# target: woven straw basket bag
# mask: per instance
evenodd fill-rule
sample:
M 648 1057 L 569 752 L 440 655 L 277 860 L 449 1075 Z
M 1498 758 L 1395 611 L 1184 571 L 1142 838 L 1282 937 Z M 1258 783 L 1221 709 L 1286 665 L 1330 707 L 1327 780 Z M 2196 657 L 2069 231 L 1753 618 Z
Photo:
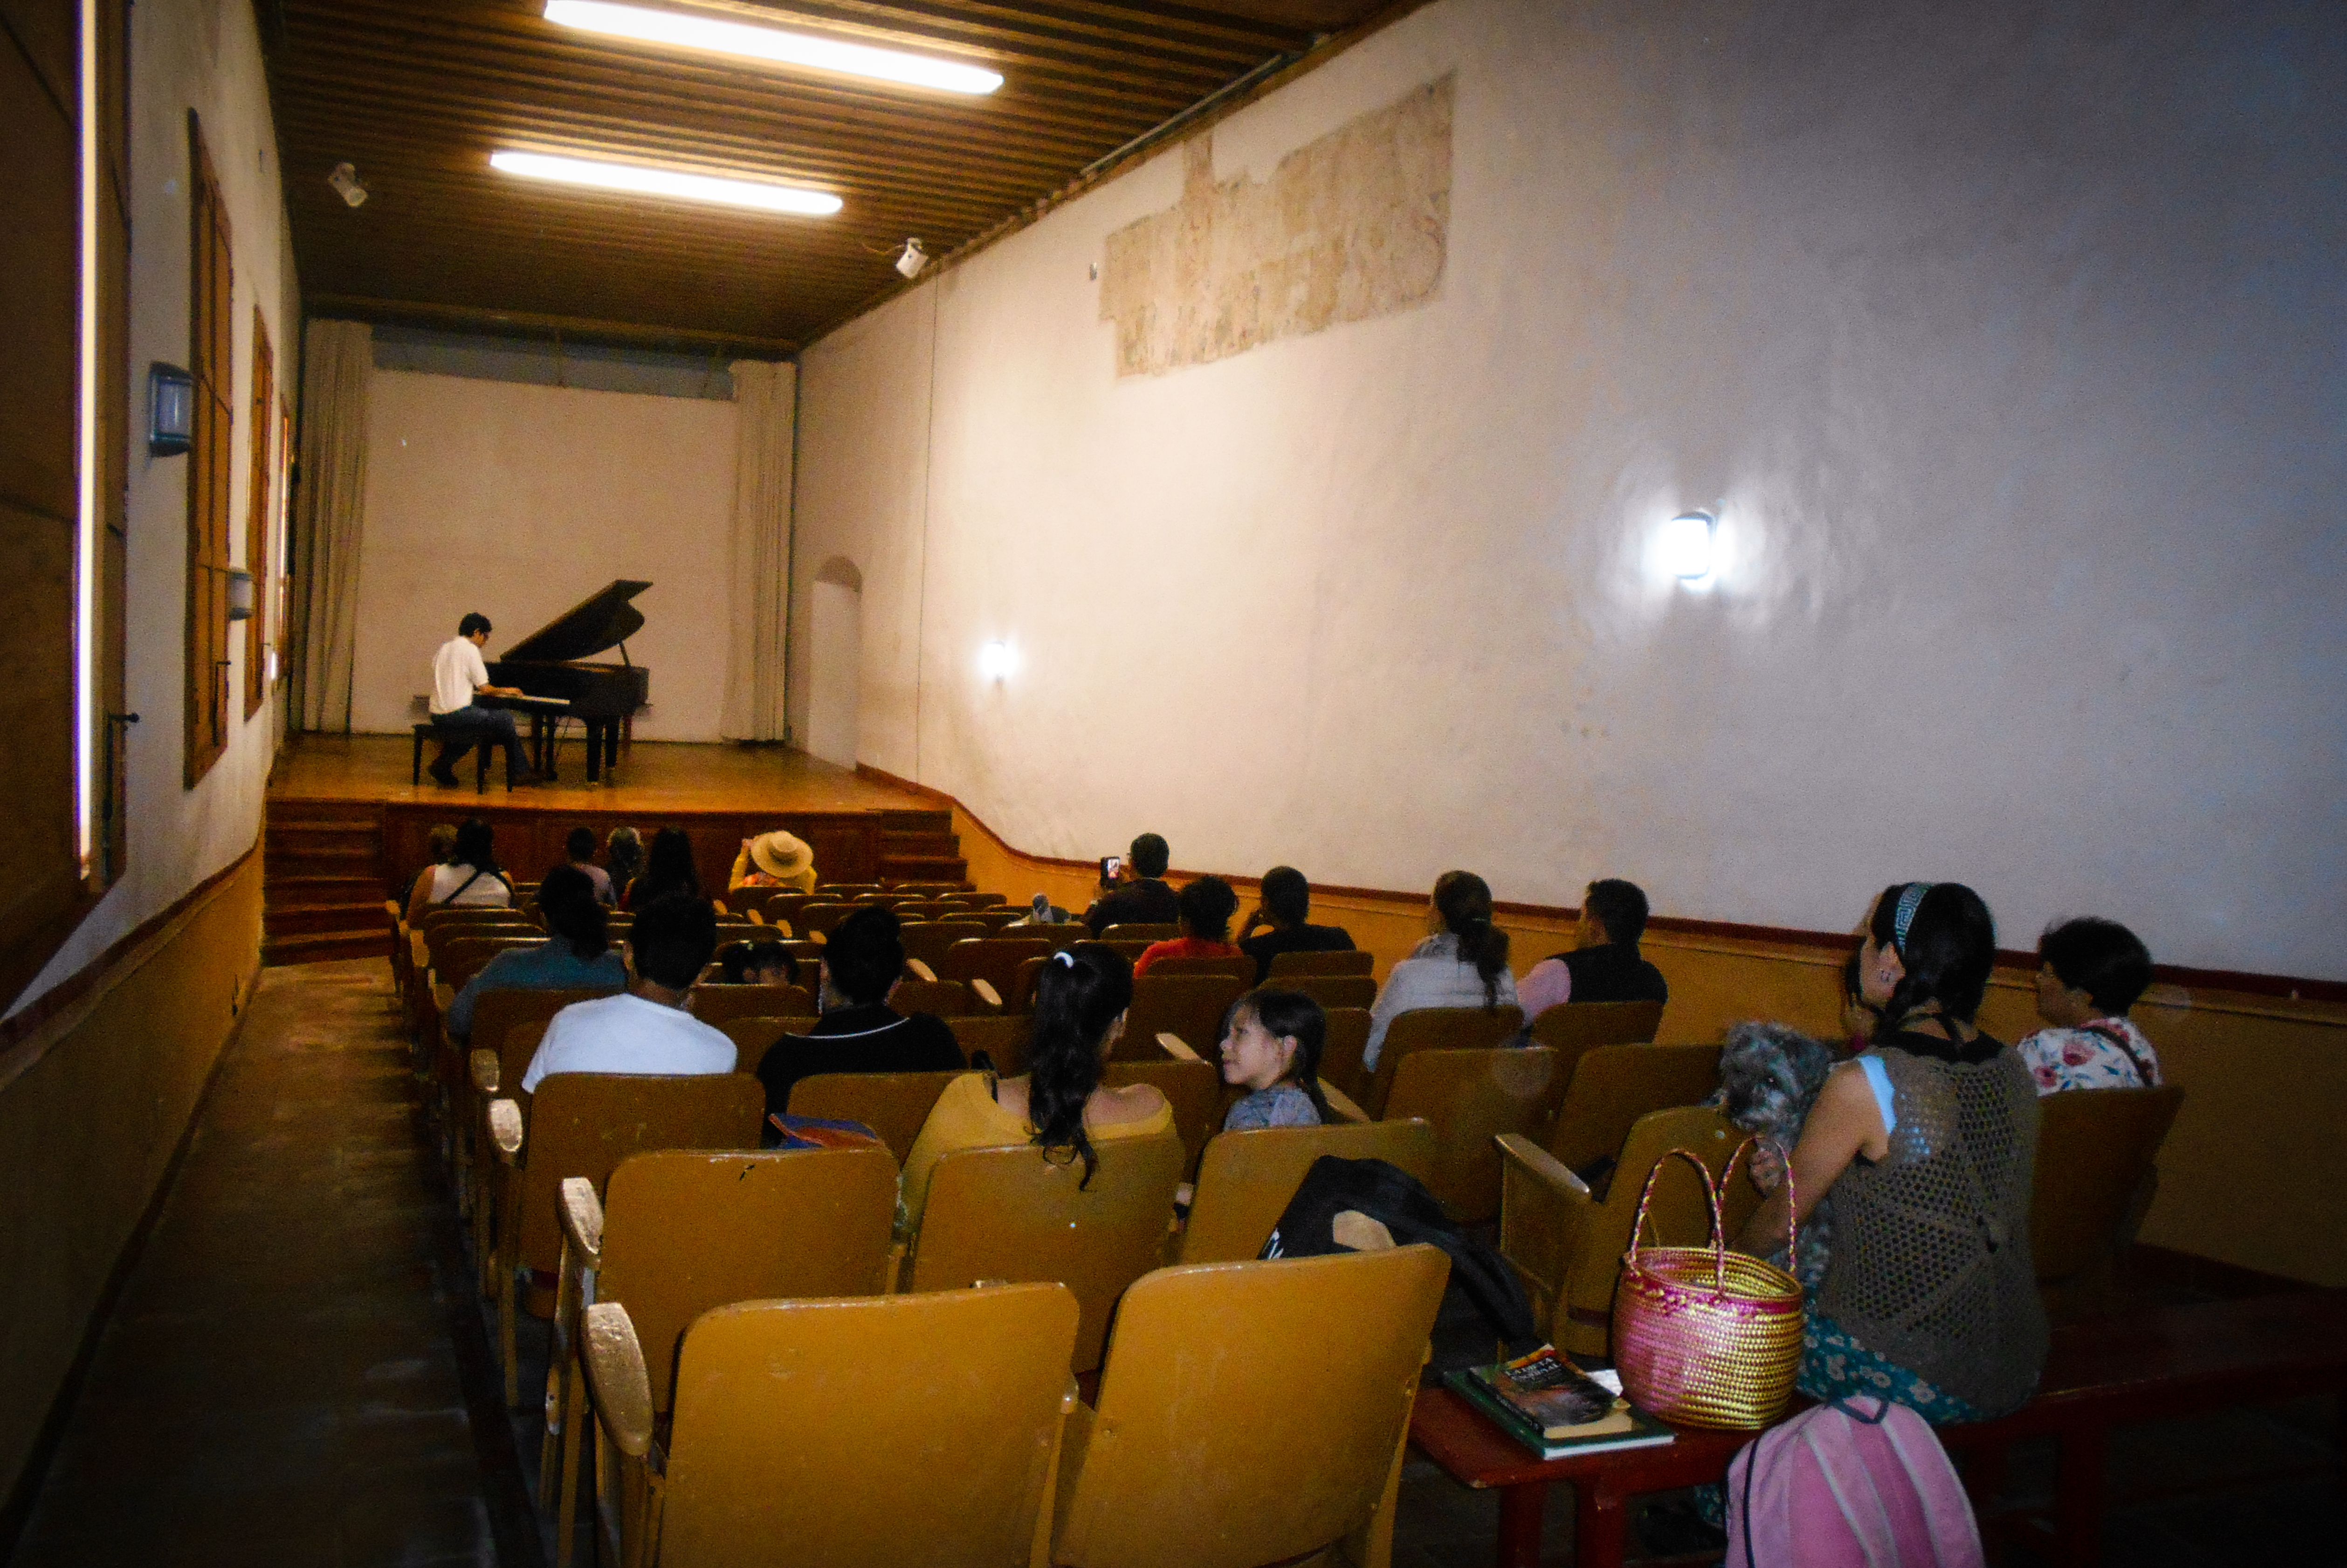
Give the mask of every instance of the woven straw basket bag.
M 1758 1430 L 1778 1419 L 1789 1399 L 1803 1350 L 1804 1305 L 1800 1285 L 1786 1271 L 1727 1247 L 1718 1191 L 1756 1141 L 1748 1139 L 1733 1153 L 1717 1185 L 1696 1153 L 1676 1148 L 1656 1163 L 1647 1178 L 1617 1287 L 1612 1326 L 1613 1349 L 1625 1395 L 1642 1409 L 1676 1424 L 1723 1430 Z M 1655 1183 L 1673 1158 L 1686 1160 L 1703 1180 L 1712 1217 L 1709 1246 L 1642 1246 Z M 1793 1233 L 1789 1166 L 1787 1163 L 1788 1243 Z

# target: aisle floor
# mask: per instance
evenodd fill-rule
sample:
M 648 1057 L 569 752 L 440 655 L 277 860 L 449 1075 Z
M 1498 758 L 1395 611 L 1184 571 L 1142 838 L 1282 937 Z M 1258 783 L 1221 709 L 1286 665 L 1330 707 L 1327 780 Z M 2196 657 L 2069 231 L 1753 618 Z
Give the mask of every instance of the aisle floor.
M 185 1158 L 100 1339 L 15 1555 L 13 1568 L 140 1568 L 264 1563 L 290 1568 L 430 1568 L 458 1563 L 539 1568 L 549 1553 L 528 1499 L 538 1452 L 538 1410 L 502 1411 L 479 1298 L 470 1285 L 457 1225 L 419 1135 L 409 1060 L 383 961 L 371 959 L 268 969 L 201 1110 Z M 2229 1568 L 2232 1563 L 2342 1563 L 2330 1481 L 2306 1472 L 2332 1452 L 2329 1402 L 2309 1400 L 2122 1432 L 2114 1450 L 2114 1491 L 2140 1499 L 2114 1512 L 2106 1560 L 2139 1568 Z M 1481 1568 L 1492 1561 L 1498 1507 L 1414 1455 L 1406 1468 L 1394 1568 Z M 1545 1562 L 1571 1563 L 1572 1499 L 1556 1488 L 1548 1501 Z M 2049 1451 L 2015 1456 L 2014 1496 L 2043 1494 L 2052 1469 Z M 545 1334 L 525 1322 L 523 1388 L 542 1387 Z M 2209 1480 L 2289 1471 L 2298 1476 L 2210 1494 Z

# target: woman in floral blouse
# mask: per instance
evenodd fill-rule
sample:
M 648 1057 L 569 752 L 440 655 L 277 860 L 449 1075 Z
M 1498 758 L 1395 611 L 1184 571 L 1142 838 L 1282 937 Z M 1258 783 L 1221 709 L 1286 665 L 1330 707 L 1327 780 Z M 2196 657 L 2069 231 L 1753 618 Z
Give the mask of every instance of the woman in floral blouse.
M 2037 1011 L 2048 1026 L 2021 1040 L 2016 1048 L 2032 1072 L 2040 1095 L 2075 1090 L 2151 1087 L 2163 1082 L 2155 1048 L 2125 1014 L 2151 981 L 2151 958 L 2143 943 L 2123 925 L 2086 917 L 2050 927 L 2040 939 Z

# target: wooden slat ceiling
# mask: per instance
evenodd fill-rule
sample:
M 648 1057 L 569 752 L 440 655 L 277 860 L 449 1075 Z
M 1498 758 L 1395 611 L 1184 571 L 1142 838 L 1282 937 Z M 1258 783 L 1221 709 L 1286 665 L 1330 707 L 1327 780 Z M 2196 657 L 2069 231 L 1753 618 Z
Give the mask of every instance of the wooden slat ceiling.
M 939 256 L 1065 184 L 1088 165 L 1249 72 L 1377 9 L 1383 0 L 1206 0 L 1181 5 L 1102 0 L 811 0 L 784 8 L 731 3 L 722 15 L 833 31 L 981 63 L 1004 75 L 1005 86 L 983 99 L 893 87 L 600 38 L 545 21 L 538 0 L 258 0 L 301 281 L 313 311 L 393 319 L 528 324 L 780 348 L 809 341 L 897 282 L 892 254 L 908 235 Z M 844 200 L 838 216 L 804 219 L 593 192 L 514 179 L 487 167 L 499 148 L 624 158 L 813 185 Z M 328 172 L 352 161 L 371 198 L 352 210 L 325 183 Z

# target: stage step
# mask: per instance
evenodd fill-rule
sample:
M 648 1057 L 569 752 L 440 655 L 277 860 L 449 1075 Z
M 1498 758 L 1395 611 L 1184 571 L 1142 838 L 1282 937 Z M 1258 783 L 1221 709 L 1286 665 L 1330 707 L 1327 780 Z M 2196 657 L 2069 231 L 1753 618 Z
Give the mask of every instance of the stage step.
M 928 857 L 958 858 L 960 854 L 958 837 L 949 831 L 915 832 L 890 831 L 879 835 L 879 853 L 884 860 Z
M 262 961 L 265 967 L 353 958 L 389 958 L 390 936 L 387 925 L 371 932 L 323 932 L 265 938 L 262 946 Z
M 264 896 L 264 934 L 271 938 L 298 935 L 352 934 L 388 929 L 388 917 L 382 899 L 322 903 L 278 902 Z

